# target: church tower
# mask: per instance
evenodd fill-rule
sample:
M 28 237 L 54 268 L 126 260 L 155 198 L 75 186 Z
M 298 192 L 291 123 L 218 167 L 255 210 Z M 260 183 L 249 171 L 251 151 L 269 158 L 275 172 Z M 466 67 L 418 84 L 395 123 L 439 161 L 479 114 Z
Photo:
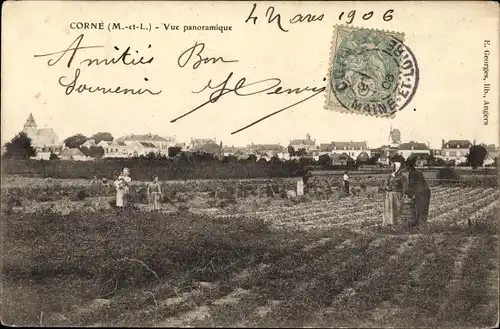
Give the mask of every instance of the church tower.
M 24 125 L 23 132 L 26 133 L 29 138 L 33 139 L 36 137 L 37 133 L 37 125 L 34 119 L 32 114 L 30 113 Z

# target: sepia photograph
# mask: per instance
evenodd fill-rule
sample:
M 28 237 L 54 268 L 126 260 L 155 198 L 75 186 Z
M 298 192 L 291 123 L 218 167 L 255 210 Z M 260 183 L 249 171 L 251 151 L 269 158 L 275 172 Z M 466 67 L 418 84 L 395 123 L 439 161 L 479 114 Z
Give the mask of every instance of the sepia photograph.
M 500 201 L 498 161 L 500 154 L 500 7 L 497 2 L 461 1 L 50 1 L 5 1 L 2 6 L 1 71 L 1 278 L 0 319 L 4 326 L 49 327 L 210 327 L 371 328 L 494 328 L 499 326 L 499 238 Z

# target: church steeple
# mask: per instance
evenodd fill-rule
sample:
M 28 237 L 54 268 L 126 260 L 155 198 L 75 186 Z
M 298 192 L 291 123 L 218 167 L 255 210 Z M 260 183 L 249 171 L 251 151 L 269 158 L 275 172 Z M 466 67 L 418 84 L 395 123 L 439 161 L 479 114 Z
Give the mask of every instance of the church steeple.
M 33 113 L 30 113 L 24 125 L 23 133 L 24 131 L 28 136 L 28 137 L 32 139 L 36 136 L 37 132 L 37 125 L 32 114 Z
M 27 126 L 33 127 L 32 126 L 36 127 L 37 126 L 33 116 L 32 113 L 30 113 L 27 119 L 25 125 L 24 123 L 25 128 Z

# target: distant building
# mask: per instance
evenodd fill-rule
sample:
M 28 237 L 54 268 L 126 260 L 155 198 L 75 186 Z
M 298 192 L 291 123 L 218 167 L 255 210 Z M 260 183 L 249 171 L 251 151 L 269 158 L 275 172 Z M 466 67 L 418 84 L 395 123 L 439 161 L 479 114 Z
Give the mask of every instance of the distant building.
M 129 156 L 127 152 L 127 144 L 122 141 L 114 140 L 111 142 L 101 141 L 101 142 L 97 144 L 102 147 L 104 150 L 103 158 L 125 158 Z
M 84 147 L 88 148 L 93 147 L 97 147 L 98 145 L 96 144 L 94 139 L 89 139 L 83 143 L 80 147 Z
M 406 160 L 410 155 L 414 154 L 418 156 L 419 155 L 430 155 L 430 150 L 428 146 L 424 143 L 415 142 L 413 141 L 409 141 L 411 142 L 399 144 L 398 153 L 404 157 Z
M 102 147 L 104 149 L 108 148 L 110 144 L 113 141 L 107 141 L 103 140 L 98 143 L 97 144 L 98 147 Z
M 90 157 L 88 157 L 77 148 L 66 148 L 60 152 L 58 156 L 60 160 L 65 160 L 84 161 L 90 161 L 93 159 Z
M 152 153 L 156 154 L 160 153 L 160 149 L 154 144 L 150 142 L 145 142 L 133 141 L 129 143 L 124 142 L 126 145 L 125 151 L 128 157 L 135 157 L 146 156 Z
M 130 134 L 116 139 L 117 142 L 122 142 L 129 146 L 129 145 L 137 142 L 142 143 L 148 143 L 153 144 L 156 149 L 163 154 L 165 154 L 168 152 L 168 148 L 175 145 L 175 138 L 171 137 L 165 138 L 158 135 L 149 133 L 150 134 Z
M 247 147 L 251 153 L 256 155 L 258 159 L 262 158 L 262 157 L 268 160 L 275 156 L 281 159 L 288 159 L 289 155 L 285 147 L 279 144 L 252 144 Z
M 213 157 L 218 158 L 222 158 L 222 143 L 218 144 L 216 144 L 213 140 L 204 144 L 200 143 L 196 143 L 190 150 L 192 152 L 201 152 L 211 154 Z
M 301 149 L 305 149 L 308 153 L 314 150 L 317 150 L 315 140 L 312 140 L 310 134 L 307 134 L 305 139 L 298 139 L 290 140 L 289 146 L 293 147 L 296 151 Z
M 468 140 L 450 140 L 446 142 L 443 138 L 442 142 L 441 155 L 444 161 L 455 161 L 456 164 L 466 162 L 466 158 L 473 144 Z
M 249 156 L 254 153 L 247 147 L 223 146 L 222 151 L 222 155 L 225 156 L 234 156 L 239 159 L 245 159 L 249 157 Z
M 32 147 L 36 150 L 36 159 L 48 159 L 51 153 L 58 154 L 64 147 L 63 143 L 60 142 L 58 136 L 52 128 L 40 128 L 39 130 L 32 114 L 30 113 L 24 125 L 23 130 L 32 141 Z
M 191 149 L 199 147 L 206 144 L 216 143 L 216 139 L 214 138 L 191 138 L 188 148 Z
M 354 141 L 346 142 L 335 142 L 335 141 L 328 144 L 321 144 L 319 150 L 320 155 L 327 154 L 327 153 L 332 154 L 345 154 L 355 160 L 361 155 L 371 157 L 371 151 L 368 147 L 366 142 L 352 142 Z
M 485 147 L 488 153 L 488 156 L 494 159 L 495 158 L 499 156 L 499 148 L 495 146 L 495 144 L 486 145 L 484 144 L 479 144 Z
M 334 150 L 334 145 L 331 143 L 321 143 L 319 146 L 319 155 L 332 154 Z

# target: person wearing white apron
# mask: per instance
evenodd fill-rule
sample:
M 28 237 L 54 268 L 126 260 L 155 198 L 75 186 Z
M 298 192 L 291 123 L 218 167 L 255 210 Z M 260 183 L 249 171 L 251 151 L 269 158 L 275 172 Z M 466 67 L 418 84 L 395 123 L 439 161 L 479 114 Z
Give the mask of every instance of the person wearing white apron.
M 124 168 L 122 173 L 114 183 L 114 185 L 116 189 L 116 206 L 120 208 L 124 206 L 124 199 L 125 195 L 127 195 L 129 191 L 129 184 L 131 181 L 128 168 Z

